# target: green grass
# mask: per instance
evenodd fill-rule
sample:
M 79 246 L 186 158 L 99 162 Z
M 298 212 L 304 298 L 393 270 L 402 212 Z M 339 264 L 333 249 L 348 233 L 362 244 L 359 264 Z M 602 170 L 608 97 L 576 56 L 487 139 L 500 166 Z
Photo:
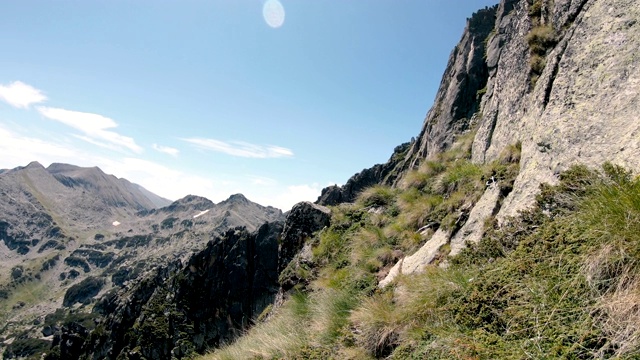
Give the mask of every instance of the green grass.
M 358 197 L 357 202 L 365 207 L 377 207 L 389 205 L 393 201 L 395 197 L 395 190 L 390 187 L 381 185 L 377 185 L 364 190 Z

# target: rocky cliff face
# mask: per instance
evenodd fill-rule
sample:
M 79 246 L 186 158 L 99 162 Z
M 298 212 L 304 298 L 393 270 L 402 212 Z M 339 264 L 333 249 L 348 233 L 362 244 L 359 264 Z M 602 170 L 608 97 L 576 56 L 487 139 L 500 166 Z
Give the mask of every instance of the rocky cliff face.
M 485 60 L 486 52 L 486 40 L 493 30 L 496 16 L 496 7 L 479 10 L 470 17 L 461 39 L 450 55 L 447 67 L 443 76 L 433 105 L 427 115 L 417 140 L 411 147 L 404 160 L 399 166 L 402 172 L 415 168 L 423 159 L 430 158 L 451 146 L 457 135 L 469 130 L 477 119 L 473 117 L 479 110 L 481 97 L 487 84 L 488 68 Z
M 452 54 L 435 102 L 428 115 L 417 142 L 410 150 L 401 169 L 406 170 L 448 147 L 457 134 L 469 128 L 478 128 L 472 151 L 473 161 L 480 163 L 493 161 L 506 146 L 520 142 L 522 146 L 521 171 L 513 190 L 501 208 L 500 217 L 511 216 L 530 205 L 541 182 L 554 183 L 559 172 L 578 162 L 597 167 L 605 161 L 611 161 L 631 169 L 640 169 L 640 124 L 637 120 L 640 70 L 637 50 L 639 44 L 638 1 L 558 0 L 503 0 L 496 8 L 480 11 L 471 18 L 460 42 Z M 456 82 L 451 79 L 464 79 Z
M 511 194 L 506 200 L 500 212 L 501 217 L 512 215 L 531 204 L 541 182 L 555 182 L 558 173 L 574 163 L 582 163 L 594 167 L 608 160 L 636 171 L 640 168 L 640 123 L 637 118 L 640 107 L 640 57 L 637 50 L 640 46 L 640 2 L 631 0 L 537 0 L 530 5 L 527 1 L 504 1 L 500 4 L 494 37 L 490 38 L 487 53 L 489 78 L 481 109 L 483 116 L 473 147 L 473 159 L 479 162 L 493 160 L 505 145 L 518 141 L 522 142 L 521 170 Z M 542 43 L 544 50 L 535 49 Z M 540 74 L 532 73 L 533 67 Z

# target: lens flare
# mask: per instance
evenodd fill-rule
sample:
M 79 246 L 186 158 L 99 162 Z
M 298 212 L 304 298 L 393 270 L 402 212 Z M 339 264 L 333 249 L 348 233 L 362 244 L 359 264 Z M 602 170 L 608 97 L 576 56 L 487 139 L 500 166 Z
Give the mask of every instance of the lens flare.
M 264 3 L 263 10 L 263 15 L 264 19 L 268 26 L 274 28 L 278 28 L 282 26 L 284 22 L 285 18 L 285 11 L 283 6 L 279 0 L 268 0 Z

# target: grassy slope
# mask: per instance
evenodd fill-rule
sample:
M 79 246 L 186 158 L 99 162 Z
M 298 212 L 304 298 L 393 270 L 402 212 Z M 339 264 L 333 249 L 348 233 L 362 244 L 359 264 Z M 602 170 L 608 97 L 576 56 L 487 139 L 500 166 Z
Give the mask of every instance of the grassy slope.
M 461 144 L 434 162 L 427 162 L 398 189 L 376 187 L 363 192 L 357 204 L 334 207 L 331 227 L 317 234 L 313 240 L 313 265 L 288 269 L 304 280 L 284 305 L 262 320 L 237 342 L 204 357 L 208 359 L 358 359 L 381 358 L 403 359 L 586 358 L 633 358 L 638 356 L 640 329 L 640 213 L 640 179 L 608 163 L 600 173 L 577 166 L 563 174 L 557 186 L 544 186 L 534 207 L 501 227 L 492 222 L 486 223 L 487 233 L 481 242 L 448 259 L 448 267 L 430 266 L 423 274 L 400 277 L 390 288 L 377 289 L 377 282 L 403 253 L 412 253 L 429 235 L 429 231 L 420 235 L 415 231 L 427 225 L 455 228 L 460 226 L 461 213 L 481 196 L 485 180 L 495 175 L 507 192 L 517 170 L 518 146 L 506 149 L 500 160 L 483 167 L 467 162 L 468 144 L 463 137 Z M 445 245 L 441 259 L 447 258 Z

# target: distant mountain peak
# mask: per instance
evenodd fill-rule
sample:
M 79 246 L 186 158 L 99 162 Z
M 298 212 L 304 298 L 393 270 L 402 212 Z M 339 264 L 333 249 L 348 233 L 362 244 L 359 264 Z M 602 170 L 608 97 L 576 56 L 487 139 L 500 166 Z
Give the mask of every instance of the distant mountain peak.
M 80 169 L 80 167 L 73 165 L 62 163 L 51 163 L 48 168 L 47 166 L 47 171 L 53 174 L 58 172 L 65 171 L 71 171 L 75 170 Z
M 210 200 L 204 197 L 193 195 L 188 195 L 184 197 L 175 201 L 171 204 L 161 209 L 164 211 L 171 212 L 189 210 L 194 210 L 203 211 L 211 208 L 216 205 Z
M 244 194 L 238 193 L 230 196 L 227 200 L 223 201 L 225 203 L 247 203 L 251 202 L 243 195 Z
M 37 161 L 32 161 L 24 168 L 27 169 L 44 169 L 44 166 L 42 165 Z

